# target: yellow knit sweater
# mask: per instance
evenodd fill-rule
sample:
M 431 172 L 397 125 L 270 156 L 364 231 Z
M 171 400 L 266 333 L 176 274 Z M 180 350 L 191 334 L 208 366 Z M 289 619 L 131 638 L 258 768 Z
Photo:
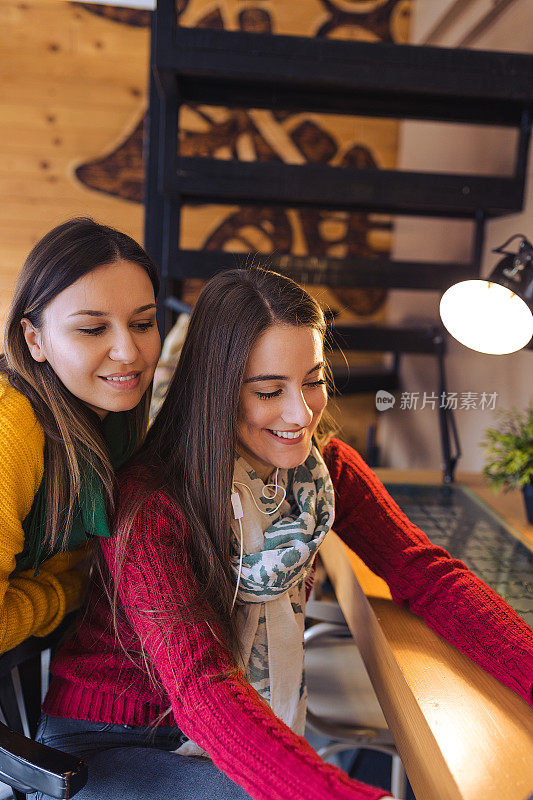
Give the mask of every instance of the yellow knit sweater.
M 41 564 L 37 577 L 32 569 L 13 574 L 16 555 L 23 551 L 24 543 L 23 521 L 29 512 L 43 476 L 44 460 L 44 433 L 28 400 L 0 376 L 0 652 L 10 649 L 31 635 L 44 636 L 52 631 L 68 613 L 78 606 L 86 580 L 81 563 L 87 555 L 87 544 L 74 551 L 58 554 Z

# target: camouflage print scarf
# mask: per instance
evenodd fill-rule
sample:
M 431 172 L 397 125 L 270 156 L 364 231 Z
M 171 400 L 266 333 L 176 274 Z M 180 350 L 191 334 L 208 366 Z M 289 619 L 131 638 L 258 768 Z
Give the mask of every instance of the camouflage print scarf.
M 315 555 L 334 521 L 334 491 L 327 468 L 318 450 L 314 446 L 305 462 L 294 469 L 279 470 L 277 483 L 286 490 L 286 498 L 274 514 L 267 516 L 258 511 L 252 497 L 261 509 L 268 512 L 276 508 L 282 496 L 281 491 L 271 500 L 263 496 L 264 483 L 240 455 L 235 458 L 234 483 L 242 502 L 243 512 L 244 555 L 236 606 L 237 624 L 240 635 L 240 660 L 252 685 L 271 707 L 276 714 L 299 735 L 303 734 L 306 710 L 306 695 L 303 664 L 304 657 L 303 644 L 305 596 L 305 579 L 311 568 Z M 236 583 L 239 570 L 240 534 L 238 523 L 234 520 L 233 527 L 235 544 L 232 564 Z
M 305 462 L 294 469 L 278 471 L 277 484 L 285 489 L 287 496 L 276 512 L 270 515 L 260 513 L 255 504 L 266 512 L 275 510 L 284 494 L 280 490 L 272 500 L 264 497 L 265 484 L 240 454 L 236 456 L 234 472 L 234 488 L 240 496 L 244 515 L 241 521 L 243 526 L 244 555 L 235 610 L 239 634 L 240 652 L 236 656 L 247 675 L 251 684 L 277 715 L 299 735 L 303 735 L 306 715 L 306 691 L 303 666 L 304 657 L 303 642 L 305 595 L 305 579 L 311 568 L 315 555 L 334 521 L 334 489 L 326 466 L 318 450 L 314 446 Z M 240 527 L 235 519 L 232 524 L 234 539 L 233 571 L 237 585 L 240 560 Z M 189 739 L 174 752 L 186 756 L 206 756 L 205 751 Z

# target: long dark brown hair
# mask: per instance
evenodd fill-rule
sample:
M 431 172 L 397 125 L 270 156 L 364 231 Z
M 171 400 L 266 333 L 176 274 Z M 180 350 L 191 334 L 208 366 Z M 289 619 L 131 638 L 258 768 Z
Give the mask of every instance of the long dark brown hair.
M 163 488 L 177 504 L 187 520 L 191 534 L 186 540 L 188 558 L 201 593 L 198 599 L 198 613 L 203 613 L 207 604 L 212 610 L 230 652 L 236 653 L 237 639 L 231 613 L 233 591 L 231 568 L 230 499 L 237 439 L 237 418 L 239 397 L 246 365 L 253 346 L 266 329 L 277 324 L 312 327 L 324 335 L 326 326 L 323 313 L 317 302 L 295 282 L 274 272 L 255 268 L 231 270 L 219 273 L 206 284 L 193 311 L 180 359 L 164 402 L 135 461 L 148 469 L 151 478 L 134 509 L 128 509 L 128 520 L 118 521 L 118 569 L 127 551 L 127 539 L 136 511 L 150 492 Z
M 96 268 L 122 259 L 140 266 L 147 272 L 157 297 L 159 283 L 156 268 L 141 246 L 126 234 L 87 218 L 73 218 L 54 228 L 37 243 L 28 256 L 17 281 L 4 333 L 4 353 L 0 358 L 0 373 L 6 376 L 9 382 L 29 400 L 45 435 L 45 466 L 44 473 L 47 527 L 44 535 L 46 547 L 51 551 L 56 543 L 64 544 L 67 540 L 80 487 L 80 465 L 86 463 L 93 467 L 102 482 L 110 514 L 113 509 L 114 475 L 107 447 L 102 436 L 97 415 L 86 406 L 65 387 L 48 362 L 40 363 L 33 359 L 24 338 L 21 320 L 26 317 L 35 328 L 41 328 L 43 310 L 60 293 L 79 279 Z M 127 414 L 131 446 L 139 445 L 146 432 L 150 390 L 147 390 L 139 405 Z

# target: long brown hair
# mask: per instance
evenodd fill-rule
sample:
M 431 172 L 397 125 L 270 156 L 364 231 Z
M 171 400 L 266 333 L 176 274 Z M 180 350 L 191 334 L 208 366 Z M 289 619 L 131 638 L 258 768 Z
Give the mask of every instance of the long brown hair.
M 135 461 L 149 469 L 151 479 L 137 499 L 136 508 L 128 508 L 128 519 L 118 522 L 118 569 L 127 551 L 127 539 L 132 520 L 140 505 L 150 492 L 163 488 L 177 504 L 187 519 L 191 535 L 186 538 L 188 559 L 200 590 L 197 615 L 204 612 L 206 603 L 211 608 L 230 652 L 237 653 L 237 639 L 231 613 L 233 591 L 231 567 L 230 498 L 237 438 L 237 417 L 239 397 L 246 365 L 251 350 L 262 333 L 272 325 L 283 324 L 312 327 L 324 335 L 326 326 L 323 313 L 317 302 L 295 282 L 274 272 L 256 268 L 231 270 L 219 273 L 206 284 L 193 311 L 180 359 L 164 402 Z M 183 611 L 191 619 L 191 607 Z
M 43 310 L 61 292 L 95 268 L 121 259 L 137 264 L 146 270 L 157 296 L 159 284 L 156 268 L 140 245 L 125 234 L 87 218 L 74 218 L 54 228 L 37 243 L 28 256 L 17 281 L 4 333 L 4 353 L 0 358 L 0 373 L 6 376 L 10 384 L 29 400 L 45 435 L 45 466 L 44 475 L 47 527 L 43 537 L 50 552 L 57 543 L 64 544 L 68 536 L 80 487 L 80 465 L 85 462 L 95 470 L 102 482 L 110 514 L 113 509 L 114 474 L 107 448 L 102 436 L 97 415 L 89 409 L 63 385 L 48 362 L 40 363 L 33 359 L 24 338 L 21 320 L 26 317 L 35 328 L 41 328 Z M 130 441 L 133 446 L 140 444 L 146 430 L 150 390 L 148 390 L 137 407 L 127 414 Z

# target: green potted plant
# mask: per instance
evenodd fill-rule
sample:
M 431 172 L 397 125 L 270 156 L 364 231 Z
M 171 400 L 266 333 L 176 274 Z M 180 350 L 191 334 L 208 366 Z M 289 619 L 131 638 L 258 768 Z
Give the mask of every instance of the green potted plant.
M 515 408 L 498 413 L 499 423 L 496 428 L 490 428 L 485 431 L 485 440 L 481 443 L 485 449 L 486 463 L 482 471 L 488 483 L 495 489 L 500 489 L 505 492 L 513 489 L 522 488 L 528 521 L 533 525 L 533 400 L 524 412 Z

